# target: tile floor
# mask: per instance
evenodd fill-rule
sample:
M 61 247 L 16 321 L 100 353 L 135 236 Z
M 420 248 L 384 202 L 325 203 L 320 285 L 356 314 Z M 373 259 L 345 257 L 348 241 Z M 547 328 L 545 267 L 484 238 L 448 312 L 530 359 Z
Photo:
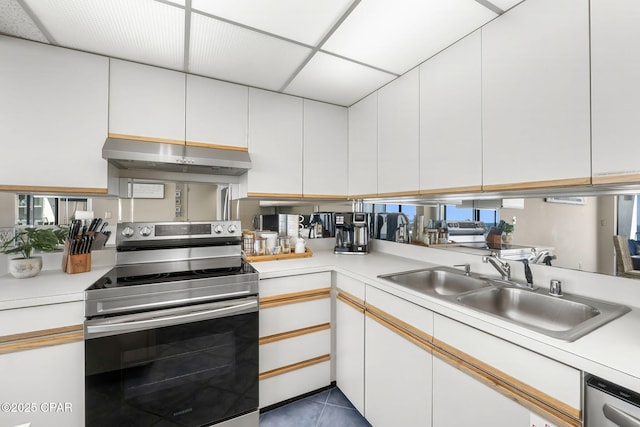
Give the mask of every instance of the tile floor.
M 338 388 L 332 388 L 266 412 L 260 415 L 260 427 L 372 427 L 369 423 L 363 418 L 350 402 Z

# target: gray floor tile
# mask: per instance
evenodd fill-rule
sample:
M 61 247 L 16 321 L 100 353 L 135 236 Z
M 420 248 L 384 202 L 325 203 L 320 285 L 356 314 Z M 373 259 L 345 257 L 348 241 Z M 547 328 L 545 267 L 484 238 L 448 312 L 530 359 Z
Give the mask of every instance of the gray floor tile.
M 317 425 L 317 427 L 371 427 L 369 423 L 362 417 L 356 409 L 353 409 L 330 405 L 326 405 Z
M 329 398 L 330 394 L 330 392 L 334 389 L 329 389 L 313 395 L 309 396 L 302 400 L 308 400 L 324 404 L 327 403 L 327 399 Z
M 326 402 L 327 404 L 346 408 L 355 409 L 353 405 L 344 395 L 339 388 L 332 388 L 330 392 L 329 396 Z
M 304 399 L 267 412 L 261 415 L 260 420 L 260 427 L 309 427 L 316 426 L 325 405 L 321 403 L 311 401 L 307 399 Z

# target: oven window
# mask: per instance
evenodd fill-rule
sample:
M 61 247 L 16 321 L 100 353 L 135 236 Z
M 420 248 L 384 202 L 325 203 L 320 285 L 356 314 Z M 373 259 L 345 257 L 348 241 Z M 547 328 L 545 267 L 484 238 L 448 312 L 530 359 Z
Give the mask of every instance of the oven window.
M 86 354 L 86 425 L 92 427 L 125 425 L 146 426 L 166 425 L 187 426 L 203 426 L 254 410 L 258 408 L 258 313 L 251 313 L 222 318 L 86 340 L 85 344 Z

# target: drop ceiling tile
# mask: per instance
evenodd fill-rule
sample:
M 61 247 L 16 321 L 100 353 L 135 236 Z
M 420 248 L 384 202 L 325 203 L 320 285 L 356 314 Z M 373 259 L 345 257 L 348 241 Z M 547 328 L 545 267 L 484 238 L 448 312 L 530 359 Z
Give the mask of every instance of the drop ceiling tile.
M 34 22 L 16 0 L 0 0 L 0 33 L 31 40 L 47 43 L 49 42 L 38 28 Z
M 318 51 L 285 90 L 286 93 L 340 105 L 349 106 L 397 77 L 394 75 L 383 72 Z
M 175 69 L 182 69 L 184 61 L 184 9 L 151 0 L 28 0 L 24 0 L 59 44 L 66 47 L 93 52 L 109 56 Z
M 355 9 L 326 43 L 322 49 L 395 73 L 402 74 L 435 54 L 444 48 L 496 17 L 494 12 L 472 0 L 400 0 L 392 2 L 385 0 L 364 0 Z
M 310 53 L 311 49 L 220 21 L 194 12 L 191 22 L 191 36 L 189 58 L 189 72 L 242 84 L 273 90 L 279 90 Z
M 283 0 L 258 1 L 254 0 L 193 0 L 191 8 L 222 18 L 239 23 L 309 45 L 315 46 L 321 40 L 347 9 L 352 0 L 327 0 L 317 1 Z

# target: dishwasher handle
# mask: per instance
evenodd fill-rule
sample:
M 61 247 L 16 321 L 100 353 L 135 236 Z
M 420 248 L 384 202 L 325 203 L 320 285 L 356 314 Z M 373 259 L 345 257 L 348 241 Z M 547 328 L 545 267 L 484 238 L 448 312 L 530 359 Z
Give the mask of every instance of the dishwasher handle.
M 605 417 L 617 425 L 621 427 L 640 427 L 640 419 L 637 418 L 623 411 L 608 404 L 604 404 L 602 409 Z

